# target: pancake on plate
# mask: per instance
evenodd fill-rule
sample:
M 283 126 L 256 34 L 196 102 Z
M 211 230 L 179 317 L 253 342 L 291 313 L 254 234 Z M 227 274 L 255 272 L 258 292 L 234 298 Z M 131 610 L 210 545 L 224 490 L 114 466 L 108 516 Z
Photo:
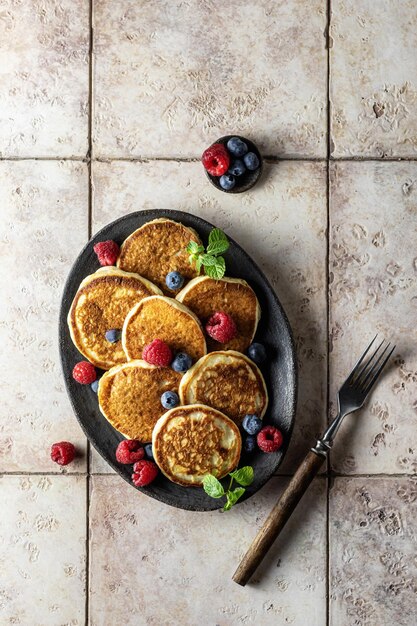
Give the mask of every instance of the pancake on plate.
M 129 439 L 137 439 L 144 443 L 151 441 L 153 428 L 160 416 L 166 411 L 161 405 L 161 395 L 166 391 L 173 391 L 177 392 L 181 375 L 170 368 L 157 367 L 140 360 L 135 360 L 114 367 L 103 375 L 99 382 L 98 395 L 100 410 L 113 427 Z
M 198 275 L 195 264 L 190 264 L 188 254 L 186 250 L 187 245 L 191 240 L 201 245 L 201 241 L 196 231 L 172 220 L 161 218 L 150 221 L 132 233 L 122 244 L 116 266 L 126 271 L 135 272 L 155 283 L 166 295 L 176 295 L 167 288 L 165 280 L 168 273 L 174 271 L 180 272 L 183 277 L 188 280 Z
M 160 339 L 166 342 L 174 353 L 185 352 L 191 356 L 193 362 L 197 361 L 200 357 L 206 354 L 206 346 L 205 337 L 199 320 L 189 309 L 174 299 L 163 296 L 151 296 L 142 300 L 130 311 L 126 317 L 122 333 L 123 348 L 128 360 L 141 358 L 144 346 L 150 343 L 155 339 Z
M 182 404 L 188 404 L 201 403 L 212 407 L 224 413 L 240 427 L 245 414 L 256 414 L 260 419 L 264 416 L 268 402 L 268 395 L 264 379 L 258 367 L 247 357 L 237 351 L 216 351 L 204 356 L 185 373 L 180 384 L 179 393 Z
M 85 278 L 81 283 L 72 303 L 68 316 L 68 325 L 72 340 L 77 348 L 94 366 L 104 369 L 108 369 L 120 363 L 126 362 L 126 356 L 123 350 L 121 339 L 114 343 L 109 342 L 105 335 L 106 331 L 114 329 L 121 331 L 126 316 L 135 304 L 144 298 L 162 292 L 154 284 L 139 275 L 125 272 L 114 267 L 103 267 Z
M 235 423 L 219 411 L 201 404 L 196 404 L 188 406 L 180 406 L 166 412 L 157 422 L 154 428 L 152 438 L 152 448 L 155 461 L 164 475 L 172 481 L 184 486 L 200 486 L 205 475 L 209 473 L 213 474 L 220 479 L 234 469 L 239 461 L 241 450 L 241 436 L 238 428 Z
M 226 278 L 218 280 L 213 279 L 207 276 L 202 276 L 193 279 L 177 294 L 176 299 L 191 309 L 197 316 L 204 326 L 212 314 L 219 311 L 229 314 L 233 319 L 237 327 L 237 335 L 229 342 L 222 344 L 209 337 L 207 339 L 208 351 L 217 350 L 236 350 L 243 353 L 248 348 L 254 337 L 261 314 L 260 306 L 254 291 L 244 279 Z

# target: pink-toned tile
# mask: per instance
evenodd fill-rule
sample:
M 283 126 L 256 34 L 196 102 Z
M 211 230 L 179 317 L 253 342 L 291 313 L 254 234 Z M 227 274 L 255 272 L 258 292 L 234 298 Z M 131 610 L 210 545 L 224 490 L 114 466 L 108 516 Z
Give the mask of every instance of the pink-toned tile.
M 417 506 L 417 481 L 405 478 L 338 478 L 330 492 L 330 626 L 350 625 L 377 626 L 387 625 L 414 626 L 416 622 L 415 601 L 417 581 L 417 563 L 415 555 L 415 545 Z
M 417 354 L 415 348 L 417 340 L 416 320 L 417 288 L 417 223 L 416 216 L 417 182 L 417 163 L 348 162 L 333 164 L 331 179 L 331 237 L 330 241 L 331 335 L 330 381 L 334 415 L 337 388 L 343 381 L 376 332 L 397 345 L 391 364 L 383 378 L 376 386 L 368 403 L 360 414 L 348 416 L 337 440 L 332 459 L 333 469 L 346 473 L 417 473 Z
M 331 131 L 334 157 L 342 157 L 354 155 L 376 157 L 392 156 L 413 157 L 417 156 L 417 64 L 416 45 L 417 3 L 413 0 L 397 0 L 393 2 L 382 0 L 376 4 L 371 0 L 331 0 L 330 51 L 330 71 Z
M 286 473 L 293 470 L 325 426 L 326 354 L 327 350 L 325 277 L 326 273 L 326 166 L 322 163 L 284 162 L 274 165 L 267 165 L 264 180 L 250 192 L 235 196 L 219 192 L 207 181 L 200 163 L 184 163 L 160 161 L 146 163 L 118 162 L 93 164 L 94 203 L 93 227 L 95 231 L 116 218 L 136 210 L 156 208 L 181 210 L 197 214 L 222 228 L 242 245 L 267 274 L 290 319 L 296 341 L 299 360 L 299 402 L 295 429 L 289 452 L 281 470 Z
M 2 192 L 0 235 L 0 253 L 2 260 L 0 312 L 0 333 L 1 339 L 0 366 L 2 373 L 0 384 L 2 401 L 0 407 L 0 471 L 59 471 L 59 466 L 52 463 L 49 457 L 50 446 L 54 441 L 69 440 L 76 444 L 81 456 L 66 471 L 82 471 L 85 467 L 85 440 L 73 414 L 65 389 L 58 355 L 58 315 L 63 287 L 72 263 L 87 239 L 88 193 L 88 178 L 87 167 L 84 163 L 51 161 L 2 161 L 0 165 L 0 185 Z
M 185 2 L 120 0 L 97 0 L 94 4 L 94 146 L 97 155 L 109 157 L 144 156 L 199 157 L 206 145 L 221 136 L 234 132 L 249 136 L 258 143 L 263 153 L 286 156 L 326 156 L 326 104 L 327 58 L 325 33 L 326 25 L 326 1 L 312 0 L 308 7 L 308 18 L 303 0 L 276 3 L 266 0 L 248 3 L 231 0 L 220 7 L 211 0 L 189 0 Z
M 0 157 L 62 157 L 85 156 L 88 145 L 88 71 L 89 27 L 89 0 L 35 0 L 28 2 L 17 0 L 2 0 L 0 7 L 0 37 L 2 44 L 0 51 Z
M 85 623 L 85 610 L 86 502 L 86 491 L 85 478 L 70 476 L 0 476 L 0 487 L 2 502 L 2 512 L 0 516 L 0 624 L 5 625 L 52 626 L 63 625 L 80 626 Z
M 93 489 L 91 498 L 90 603 L 91 626 L 155 624 L 159 626 L 194 626 L 198 624 L 220 624 L 230 626 L 241 624 L 303 624 L 307 614 L 309 626 L 321 626 L 325 621 L 326 606 L 325 591 L 326 562 L 325 519 L 326 512 L 325 479 L 317 479 L 298 510 L 266 558 L 250 584 L 243 588 L 230 580 L 233 572 L 286 482 L 283 478 L 273 478 L 258 494 L 228 512 L 197 513 L 171 508 L 136 491 L 117 476 L 95 476 L 92 480 Z

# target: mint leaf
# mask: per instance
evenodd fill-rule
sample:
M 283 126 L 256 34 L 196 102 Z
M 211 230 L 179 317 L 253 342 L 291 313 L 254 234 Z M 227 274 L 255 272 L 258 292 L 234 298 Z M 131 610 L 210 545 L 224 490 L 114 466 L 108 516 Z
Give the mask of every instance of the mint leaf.
M 224 494 L 224 490 L 222 485 L 218 479 L 212 474 L 208 474 L 204 476 L 203 483 L 203 487 L 205 492 L 211 497 L 216 498 L 221 498 Z
M 229 246 L 229 242 L 220 242 L 213 244 L 209 244 L 207 248 L 207 253 L 211 255 L 215 255 L 216 256 L 225 252 L 226 252 Z
M 210 232 L 209 239 L 209 243 L 207 249 L 207 254 L 216 256 L 225 252 L 226 252 L 229 247 L 229 243 L 227 237 L 224 232 L 217 228 L 215 228 Z
M 228 491 L 226 494 L 227 499 L 226 503 L 223 508 L 223 512 L 224 511 L 230 510 L 232 506 L 236 503 L 246 490 L 242 487 L 237 487 L 239 488 L 236 488 L 232 491 Z
M 253 481 L 254 477 L 254 471 L 252 466 L 246 466 L 234 471 L 230 473 L 230 477 L 231 475 L 237 483 L 245 487 L 250 485 Z
M 201 269 L 202 263 L 202 257 L 201 255 L 197 257 L 196 262 L 196 269 L 199 274 Z
M 222 510 L 225 511 L 226 511 L 230 510 L 233 505 L 233 503 L 228 500 L 230 499 L 228 499 Z
M 202 262 L 205 267 L 212 267 L 216 265 L 217 264 L 217 260 L 216 257 L 209 254 L 202 254 L 201 257 Z
M 196 255 L 202 252 L 204 252 L 204 247 L 196 242 L 192 240 L 188 243 L 188 244 L 186 249 L 188 253 L 192 255 Z
M 224 253 L 229 247 L 229 243 L 227 237 L 223 231 L 218 228 L 214 228 L 209 235 L 209 243 L 207 249 L 207 254 L 215 254 L 215 255 Z
M 242 487 L 237 487 L 230 493 L 233 494 L 233 504 L 235 504 L 245 492 L 245 489 Z
M 206 275 L 212 278 L 217 280 L 221 279 L 224 275 L 226 270 L 225 261 L 223 257 L 218 257 L 214 260 L 217 262 L 213 265 L 204 266 Z

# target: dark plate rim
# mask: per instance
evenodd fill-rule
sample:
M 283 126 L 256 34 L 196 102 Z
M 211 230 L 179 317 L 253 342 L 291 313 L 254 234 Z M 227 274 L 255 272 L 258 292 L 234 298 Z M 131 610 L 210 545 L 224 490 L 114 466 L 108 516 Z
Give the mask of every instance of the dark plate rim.
M 65 311 L 66 295 L 80 259 L 88 250 L 91 246 L 93 241 L 99 239 L 102 232 L 114 227 L 128 218 L 149 216 L 153 219 L 158 219 L 155 215 L 179 221 L 182 216 L 186 219 L 190 217 L 206 227 L 215 228 L 212 223 L 192 213 L 174 209 L 147 209 L 140 211 L 135 211 L 120 217 L 104 226 L 91 237 L 74 260 L 65 282 L 61 297 L 58 324 L 59 352 L 61 368 L 67 393 L 76 418 L 85 436 L 105 462 L 122 478 L 135 489 L 142 492 L 156 500 L 173 507 L 192 511 L 203 512 L 217 510 L 223 506 L 223 502 L 216 500 L 211 502 L 219 505 L 215 507 L 211 506 L 195 508 L 188 506 L 179 505 L 169 501 L 157 493 L 150 494 L 145 488 L 135 486 L 126 476 L 116 462 L 105 458 L 100 451 L 100 447 L 93 436 L 88 433 L 83 421 L 79 416 L 75 400 L 71 392 L 65 366 L 63 329 L 67 323 L 67 315 Z M 291 423 L 280 454 L 268 477 L 260 480 L 257 490 L 250 492 L 246 491 L 237 504 L 241 503 L 256 493 L 272 478 L 283 461 L 287 452 L 291 440 L 295 422 L 298 393 L 298 375 L 296 349 L 292 331 L 287 315 L 268 279 L 263 271 L 244 249 L 232 237 L 227 234 L 229 240 L 256 270 L 269 289 L 270 293 L 281 313 L 288 336 L 292 358 L 290 366 L 292 381 L 292 395 L 290 408 L 291 416 Z M 86 462 L 89 466 L 89 458 Z

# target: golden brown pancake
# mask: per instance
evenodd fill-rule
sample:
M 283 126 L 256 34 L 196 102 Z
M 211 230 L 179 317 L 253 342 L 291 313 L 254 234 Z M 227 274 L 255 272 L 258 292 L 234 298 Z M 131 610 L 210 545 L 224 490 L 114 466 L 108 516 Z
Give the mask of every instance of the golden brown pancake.
M 122 336 L 123 347 L 128 360 L 141 358 L 144 346 L 150 343 L 155 339 L 161 339 L 169 345 L 173 353 L 182 352 L 189 354 L 194 362 L 206 353 L 206 344 L 204 334 L 198 318 L 186 307 L 174 299 L 163 296 L 153 296 L 144 299 L 128 313 L 123 327 Z
M 151 365 L 141 360 L 137 360 L 117 366 L 106 372 L 100 380 L 98 390 L 98 397 L 100 410 L 114 428 L 130 439 L 137 439 L 144 443 L 151 441 L 153 428 L 158 419 L 167 410 L 162 407 L 161 400 L 162 393 L 166 391 L 177 391 L 181 375 L 169 368 L 164 368 Z
M 75 296 L 68 315 L 68 323 L 71 337 L 78 350 L 97 367 L 104 369 L 108 369 L 127 360 L 120 340 L 115 343 L 110 343 L 105 336 L 106 330 L 117 329 L 121 331 L 126 316 L 133 306 L 142 299 L 148 296 L 161 293 L 157 287 L 139 275 L 125 272 L 114 267 L 108 267 L 100 269 L 83 280 Z
M 172 481 L 184 486 L 200 486 L 205 475 L 209 473 L 213 474 L 220 479 L 234 469 L 239 461 L 241 450 L 241 435 L 235 423 L 222 413 L 200 403 L 188 406 L 180 406 L 166 412 L 157 422 L 154 428 L 152 438 L 152 448 L 155 461 L 164 475 Z
M 237 335 L 229 342 L 222 344 L 207 336 L 207 343 L 208 351 L 219 350 L 235 350 L 244 353 L 253 340 L 260 317 L 260 307 L 256 295 L 246 281 L 240 279 L 228 278 L 216 280 L 204 275 L 192 280 L 177 294 L 176 299 L 184 304 L 196 314 L 204 326 L 212 314 L 219 311 L 229 314 L 233 319 L 237 327 Z
M 200 238 L 194 230 L 174 221 L 162 218 L 150 221 L 132 233 L 122 244 L 117 263 L 118 267 L 126 271 L 135 272 L 155 283 L 165 294 L 172 296 L 176 294 L 167 288 L 165 280 L 168 273 L 174 271 L 180 272 L 183 277 L 188 280 L 198 275 L 195 264 L 190 264 L 188 254 L 186 250 L 187 245 L 191 240 L 201 244 Z
M 258 367 L 249 359 L 241 353 L 234 351 L 216 351 L 204 356 L 191 368 L 186 372 L 181 381 L 179 391 L 182 404 L 188 404 L 201 403 L 212 407 L 224 413 L 240 427 L 245 414 L 256 414 L 260 419 L 264 416 L 268 402 L 268 394 L 263 377 Z

